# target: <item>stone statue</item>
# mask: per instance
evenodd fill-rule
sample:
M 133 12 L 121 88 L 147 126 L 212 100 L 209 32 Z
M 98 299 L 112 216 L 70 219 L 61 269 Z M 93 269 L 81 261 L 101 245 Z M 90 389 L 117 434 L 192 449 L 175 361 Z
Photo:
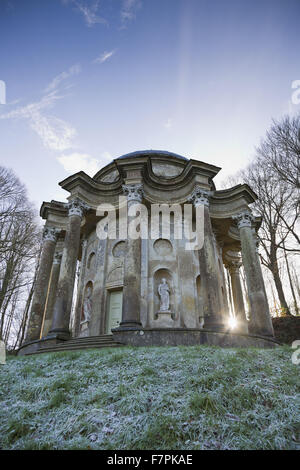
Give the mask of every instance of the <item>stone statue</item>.
M 92 305 L 92 290 L 91 286 L 88 286 L 86 292 L 83 305 L 83 309 L 84 319 L 83 321 L 85 321 L 89 322 L 91 317 Z
M 168 284 L 165 278 L 162 278 L 161 282 L 158 287 L 158 293 L 160 297 L 160 311 L 162 312 L 167 311 L 165 312 L 169 311 L 170 305 L 170 292 Z

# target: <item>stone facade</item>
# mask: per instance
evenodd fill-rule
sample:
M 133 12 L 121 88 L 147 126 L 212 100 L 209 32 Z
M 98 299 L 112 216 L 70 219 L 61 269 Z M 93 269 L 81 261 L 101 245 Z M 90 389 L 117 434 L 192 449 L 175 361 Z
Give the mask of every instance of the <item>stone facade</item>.
M 273 331 L 256 245 L 255 234 L 262 222 L 252 214 L 249 206 L 257 197 L 246 184 L 220 191 L 216 190 L 213 179 L 220 169 L 216 166 L 167 152 L 157 151 L 141 151 L 119 157 L 102 169 L 92 178 L 81 171 L 59 183 L 61 187 L 70 193 L 68 204 L 55 201 L 42 203 L 41 217 L 46 220 L 43 248 L 26 340 L 23 348 L 29 347 L 37 341 L 56 342 L 79 336 L 94 336 L 110 333 L 124 342 L 138 344 L 156 344 L 167 344 L 190 344 L 209 342 L 206 338 L 213 338 L 212 343 L 217 345 L 218 339 L 227 335 L 227 340 L 220 340 L 220 344 L 226 343 L 238 344 L 238 334 L 243 336 L 242 344 L 258 344 L 257 340 L 251 342 L 251 338 L 264 338 L 259 344 L 272 343 Z M 170 236 L 162 236 L 162 225 L 156 237 L 151 237 L 150 222 L 151 209 L 154 204 L 174 204 L 184 212 L 184 205 L 190 204 L 192 225 L 197 224 L 197 217 L 202 213 L 203 231 L 203 246 L 199 249 L 186 249 L 187 238 L 177 238 L 175 233 L 176 211 L 171 213 Z M 124 236 L 123 221 L 135 224 L 136 214 L 133 210 L 136 204 L 142 205 L 139 213 L 148 229 L 149 237 L 132 238 Z M 99 238 L 98 225 L 105 217 L 116 217 L 119 227 L 115 237 Z M 245 301 L 239 273 L 242 263 L 245 273 L 250 309 L 248 320 L 245 311 Z M 233 333 L 229 330 L 229 306 L 227 277 L 230 281 L 230 291 L 237 326 Z M 73 294 L 78 264 L 79 271 L 75 300 Z M 107 212 L 99 211 L 98 207 L 104 204 Z M 120 205 L 120 195 L 125 206 Z

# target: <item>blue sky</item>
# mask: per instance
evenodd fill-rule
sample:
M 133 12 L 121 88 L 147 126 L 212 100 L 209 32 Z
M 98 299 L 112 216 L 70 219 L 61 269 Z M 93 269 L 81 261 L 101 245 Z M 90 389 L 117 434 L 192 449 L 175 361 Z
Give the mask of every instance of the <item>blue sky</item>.
M 92 175 L 102 166 L 118 156 L 140 149 L 164 149 L 220 166 L 224 169 L 216 179 L 216 184 L 246 165 L 253 155 L 254 149 L 274 118 L 299 111 L 300 106 L 291 103 L 292 81 L 300 79 L 299 36 L 300 0 L 259 0 L 247 1 L 226 0 L 0 0 L 0 79 L 6 83 L 6 104 L 0 104 L 0 164 L 12 168 L 26 185 L 31 199 L 39 206 L 43 200 L 64 199 L 68 194 L 58 187 L 58 181 L 81 169 Z

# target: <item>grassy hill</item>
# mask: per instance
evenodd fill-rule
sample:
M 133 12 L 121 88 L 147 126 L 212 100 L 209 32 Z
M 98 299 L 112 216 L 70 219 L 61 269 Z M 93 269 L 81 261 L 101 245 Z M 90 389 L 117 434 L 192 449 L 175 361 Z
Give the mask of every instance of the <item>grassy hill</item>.
M 290 449 L 299 448 L 299 394 L 299 366 L 292 364 L 291 359 L 292 349 L 286 346 L 275 350 L 245 349 L 221 349 L 214 346 L 181 347 L 125 348 L 53 353 L 34 356 L 9 358 L 6 365 L 0 366 L 0 448 L 5 449 Z

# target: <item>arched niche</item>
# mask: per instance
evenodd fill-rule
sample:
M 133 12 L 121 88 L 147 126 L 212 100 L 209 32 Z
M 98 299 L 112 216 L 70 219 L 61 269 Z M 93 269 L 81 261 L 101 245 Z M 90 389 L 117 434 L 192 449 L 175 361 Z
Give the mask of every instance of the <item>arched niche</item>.
M 167 239 L 159 238 L 161 239 L 157 239 L 153 244 L 154 251 L 155 251 L 157 255 L 162 256 L 166 256 L 171 254 L 173 250 L 173 247 L 171 242 Z
M 126 252 L 126 242 L 123 240 L 116 242 L 112 249 L 112 253 L 115 259 L 116 258 L 121 258 L 125 256 Z
M 94 268 L 95 264 L 95 252 L 91 252 L 88 257 L 87 266 L 87 267 L 89 270 Z
M 93 283 L 92 281 L 88 281 L 85 286 L 84 288 L 82 305 L 81 312 L 81 323 L 90 321 L 92 312 L 92 307 L 93 287 Z
M 157 314 L 160 310 L 160 297 L 158 293 L 158 287 L 161 282 L 164 277 L 167 282 L 169 287 L 170 303 L 170 307 L 169 309 L 172 314 L 172 319 L 174 318 L 175 306 L 175 298 L 174 285 L 173 276 L 170 270 L 166 268 L 161 268 L 154 272 L 153 283 L 153 293 L 154 299 L 153 303 L 154 309 L 154 318 L 157 319 Z

